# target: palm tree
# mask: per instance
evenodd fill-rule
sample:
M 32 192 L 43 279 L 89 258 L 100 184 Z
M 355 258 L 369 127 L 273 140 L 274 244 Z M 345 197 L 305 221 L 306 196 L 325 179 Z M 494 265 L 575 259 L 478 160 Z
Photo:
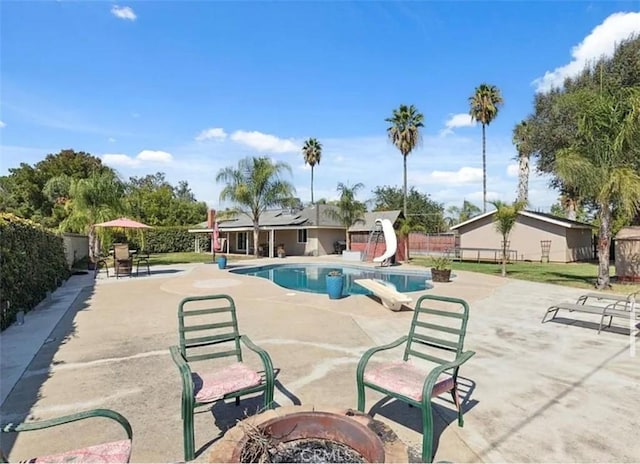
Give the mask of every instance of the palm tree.
M 311 168 L 311 204 L 314 204 L 314 168 L 316 164 L 320 164 L 321 157 L 322 151 L 322 145 L 316 138 L 310 138 L 306 140 L 302 149 L 303 157 L 304 155 L 305 164 L 309 164 Z
M 99 239 L 104 232 L 95 230 L 94 224 L 113 219 L 123 212 L 124 208 L 123 202 L 124 186 L 120 179 L 111 171 L 106 171 L 101 173 L 95 172 L 87 178 L 73 180 L 69 189 L 69 200 L 66 204 L 70 214 L 60 223 L 59 230 L 76 232 L 88 234 L 89 238 L 89 259 L 94 263 L 99 253 Z
M 518 215 L 526 206 L 526 202 L 517 201 L 512 204 L 508 204 L 500 201 L 491 202 L 496 208 L 493 219 L 496 231 L 502 235 L 502 266 L 501 275 L 506 278 L 506 270 L 508 243 L 508 239 L 511 232 L 516 223 Z
M 449 226 L 452 226 L 466 221 L 479 214 L 482 211 L 476 205 L 466 200 L 463 200 L 463 204 L 461 208 L 456 206 L 451 206 L 447 208 L 448 218 L 446 218 Z
M 530 168 L 529 160 L 534 151 L 532 147 L 531 132 L 531 128 L 524 119 L 514 127 L 512 140 L 517 149 L 518 155 L 517 157 L 519 166 L 518 175 L 518 192 L 517 201 L 528 202 L 528 184 Z
M 471 120 L 480 122 L 482 126 L 482 152 L 483 174 L 483 212 L 486 212 L 486 207 L 487 203 L 486 196 L 486 127 L 494 120 L 498 113 L 499 109 L 502 105 L 503 101 L 500 90 L 495 86 L 484 83 L 475 88 L 473 96 L 469 97 L 470 111 Z
M 291 169 L 289 165 L 283 162 L 275 162 L 266 157 L 247 157 L 239 161 L 237 167 L 227 167 L 220 170 L 215 178 L 218 183 L 223 182 L 227 184 L 220 193 L 220 201 L 229 200 L 235 204 L 235 211 L 246 215 L 253 221 L 253 232 L 254 254 L 258 257 L 259 226 L 261 215 L 268 209 L 274 207 L 281 207 L 289 204 L 293 196 L 295 189 L 291 183 L 280 178 L 284 171 L 291 173 Z
M 398 108 L 393 110 L 393 115 L 389 118 L 384 120 L 391 124 L 387 129 L 388 136 L 392 142 L 398 149 L 403 157 L 404 189 L 403 212 L 405 217 L 407 217 L 407 156 L 410 154 L 420 141 L 420 128 L 424 127 L 424 117 L 413 104 L 409 106 L 401 104 Z
M 640 155 L 640 146 L 637 142 L 640 135 L 640 90 L 636 88 L 628 88 L 615 94 L 585 89 L 562 97 L 577 103 L 579 124 L 575 141 L 570 147 L 557 152 L 554 168 L 557 175 L 565 184 L 575 189 L 583 197 L 596 204 L 599 227 L 598 236 L 598 275 L 596 285 L 600 290 L 610 286 L 609 265 L 609 252 L 612 234 L 613 211 L 629 222 L 640 206 L 640 174 L 634 165 Z
M 414 219 L 410 217 L 409 219 L 405 218 L 401 218 L 399 221 L 398 233 L 399 237 L 403 239 L 404 246 L 404 250 L 405 262 L 410 262 L 409 247 L 409 237 L 412 232 L 426 232 L 426 228 L 421 224 Z
M 355 199 L 357 192 L 365 186 L 361 183 L 357 183 L 351 187 L 346 184 L 338 183 L 337 190 L 340 194 L 340 198 L 335 204 L 338 209 L 329 209 L 324 213 L 331 218 L 341 223 L 346 229 L 345 234 L 347 249 L 350 250 L 350 242 L 348 230 L 352 225 L 363 221 L 364 214 L 366 211 L 366 204 Z

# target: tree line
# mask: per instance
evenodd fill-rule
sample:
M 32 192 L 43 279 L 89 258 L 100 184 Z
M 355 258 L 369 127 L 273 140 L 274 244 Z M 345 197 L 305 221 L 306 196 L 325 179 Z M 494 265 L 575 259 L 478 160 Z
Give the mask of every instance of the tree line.
M 23 162 L 16 168 L 9 168 L 9 175 L 0 177 L 0 211 L 12 213 L 23 218 L 31 220 L 51 229 L 89 234 L 92 239 L 91 254 L 97 253 L 92 225 L 126 215 L 152 226 L 191 225 L 200 222 L 206 216 L 207 204 L 196 200 L 187 182 L 182 180 L 176 187 L 167 182 L 164 172 L 124 180 L 111 168 L 102 164 L 102 160 L 85 152 L 68 149 L 55 154 L 49 154 L 41 161 L 32 166 Z

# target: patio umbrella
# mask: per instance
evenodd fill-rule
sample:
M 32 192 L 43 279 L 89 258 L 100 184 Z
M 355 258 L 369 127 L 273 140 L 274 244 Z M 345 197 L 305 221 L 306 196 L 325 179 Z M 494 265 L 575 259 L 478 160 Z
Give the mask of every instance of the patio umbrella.
M 147 229 L 152 227 L 142 223 L 125 217 L 121 217 L 110 221 L 99 223 L 94 225 L 94 227 L 112 228 L 133 229 L 137 229 L 140 233 L 140 244 L 144 250 L 144 237 L 142 233 L 142 229 Z
M 152 227 L 125 217 L 120 218 L 109 221 L 101 223 L 95 224 L 96 227 L 107 227 L 128 228 L 143 229 Z

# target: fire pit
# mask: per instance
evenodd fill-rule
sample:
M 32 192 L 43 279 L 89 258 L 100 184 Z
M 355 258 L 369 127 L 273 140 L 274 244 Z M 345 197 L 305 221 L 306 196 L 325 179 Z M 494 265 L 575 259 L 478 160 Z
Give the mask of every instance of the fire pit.
M 214 444 L 209 455 L 209 462 L 302 462 L 317 463 L 321 462 L 344 463 L 386 462 L 408 462 L 407 448 L 390 428 L 381 422 L 359 412 L 350 410 L 325 409 L 320 411 L 304 406 L 293 406 L 280 408 L 250 417 L 240 422 L 226 433 L 223 438 Z

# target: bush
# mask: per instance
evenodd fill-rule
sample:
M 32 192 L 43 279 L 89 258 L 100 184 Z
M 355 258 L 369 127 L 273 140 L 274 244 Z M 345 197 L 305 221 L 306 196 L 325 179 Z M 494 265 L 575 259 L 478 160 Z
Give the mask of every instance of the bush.
M 452 259 L 445 255 L 440 256 L 430 256 L 428 260 L 429 265 L 434 269 L 439 270 L 446 270 L 451 269 L 452 263 Z
M 134 232 L 129 234 L 129 238 L 123 233 L 116 233 L 111 236 L 111 243 L 128 243 L 131 249 L 143 250 L 152 253 L 193 252 L 195 245 L 195 240 L 196 234 L 188 232 L 189 227 L 177 226 L 175 227 L 156 227 L 144 230 L 144 247 L 138 233 Z M 211 246 L 210 234 L 202 233 L 200 240 L 200 249 L 204 252 L 210 252 L 210 244 Z
M 32 309 L 46 296 L 46 292 L 54 290 L 56 286 L 69 276 L 69 270 L 66 262 L 62 237 L 32 222 L 7 213 L 0 213 L 0 330 L 4 329 L 14 322 L 16 313 L 21 310 L 27 312 Z

